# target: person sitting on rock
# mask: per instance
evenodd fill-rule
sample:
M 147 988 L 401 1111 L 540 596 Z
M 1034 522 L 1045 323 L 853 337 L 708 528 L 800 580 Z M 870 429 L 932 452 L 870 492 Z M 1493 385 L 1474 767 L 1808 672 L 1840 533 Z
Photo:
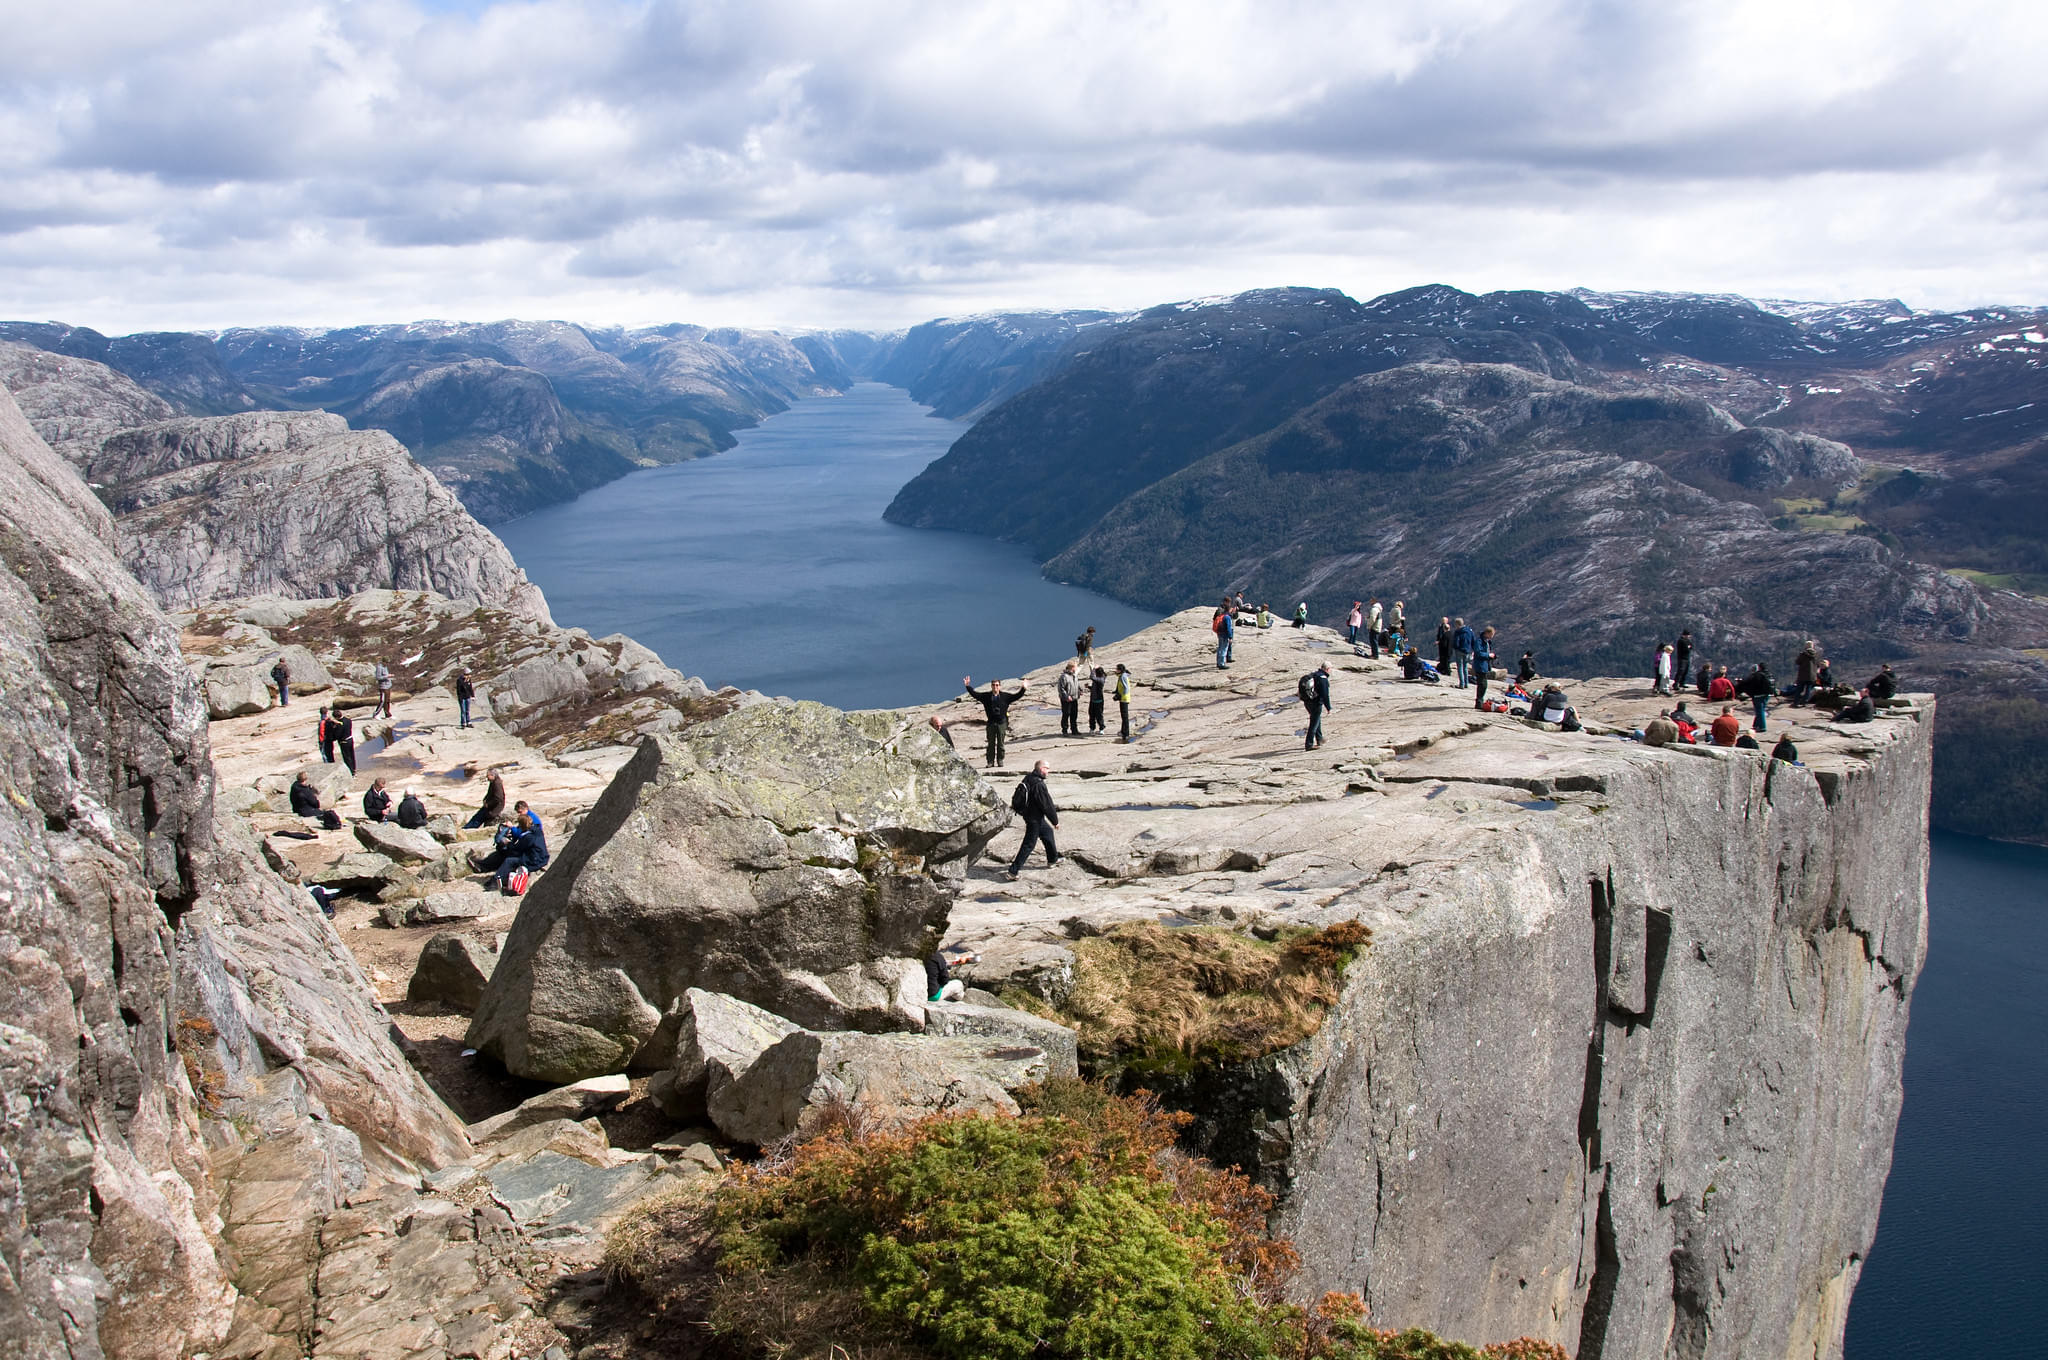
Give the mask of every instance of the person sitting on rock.
M 320 798 L 308 775 L 301 771 L 289 790 L 290 805 L 292 814 L 303 817 L 318 817 L 322 811 Z
M 1730 702 L 1735 696 L 1735 684 L 1727 675 L 1727 667 L 1723 665 L 1716 667 L 1714 675 L 1707 688 L 1706 697 L 1712 702 Z
M 1790 731 L 1783 731 L 1771 752 L 1771 759 L 1788 763 L 1797 763 L 1799 759 L 1798 749 L 1791 739 Z
M 522 799 L 514 805 L 515 818 L 498 831 L 492 851 L 480 859 L 473 854 L 469 858 L 470 866 L 478 873 L 495 873 L 500 891 L 508 890 L 512 873 L 521 866 L 531 870 L 545 869 L 550 857 L 541 820 Z
M 1430 668 L 1419 655 L 1417 649 L 1411 646 L 1400 658 L 1398 663 L 1404 680 L 1414 682 L 1425 681 L 1425 674 Z
M 1878 673 L 1871 678 L 1864 691 L 1874 702 L 1889 703 L 1896 696 L 1898 689 L 1897 679 L 1890 664 L 1885 662 Z
M 465 825 L 465 829 L 475 829 L 497 821 L 503 814 L 507 796 L 501 772 L 495 769 L 490 772 L 483 804 Z
M 1534 662 L 1533 652 L 1525 651 L 1521 656 L 1516 679 L 1518 683 L 1525 685 L 1538 678 L 1538 672 Z
M 1761 750 L 1760 745 L 1752 734 L 1744 731 L 1735 741 L 1734 746 L 1739 749 L 1752 750 Z
M 1741 722 L 1730 705 L 1724 705 L 1719 715 L 1713 721 L 1710 728 L 1711 738 L 1714 745 L 1724 747 L 1734 747 L 1742 730 Z
M 428 815 L 423 803 L 412 789 L 407 789 L 398 806 L 396 820 L 399 828 L 415 830 L 424 829 L 428 820 Z
M 1844 706 L 1835 717 L 1836 722 L 1849 724 L 1866 723 L 1874 720 L 1875 708 L 1868 690 L 1860 691 L 1857 698 Z
M 926 988 L 929 1002 L 959 1002 L 965 990 L 965 982 L 951 976 L 951 967 L 978 962 L 978 956 L 971 953 L 962 954 L 949 961 L 942 950 L 935 950 L 925 961 Z
M 1651 720 L 1642 730 L 1640 738 L 1643 744 L 1655 747 L 1662 747 L 1680 741 L 1680 734 L 1677 727 L 1668 716 L 1660 714 L 1657 718 Z
M 386 789 L 386 780 L 381 777 L 373 779 L 373 784 L 363 795 L 363 809 L 366 819 L 375 822 L 385 822 L 391 806 L 391 798 Z
M 1293 619 L 1292 626 L 1297 629 L 1305 629 L 1308 623 L 1308 605 L 1302 601 L 1298 606 Z
M 1549 723 L 1556 722 L 1561 723 L 1569 706 L 1568 698 L 1564 691 L 1554 683 L 1547 683 L 1531 703 L 1529 716 L 1538 721 Z
M 1693 715 L 1687 710 L 1685 702 L 1681 700 L 1668 715 L 1679 729 L 1681 739 L 1689 744 L 1696 740 L 1696 731 L 1699 725 Z
M 1273 617 L 1267 604 L 1261 603 L 1258 607 L 1256 619 L 1256 626 L 1261 629 L 1269 629 L 1273 627 Z

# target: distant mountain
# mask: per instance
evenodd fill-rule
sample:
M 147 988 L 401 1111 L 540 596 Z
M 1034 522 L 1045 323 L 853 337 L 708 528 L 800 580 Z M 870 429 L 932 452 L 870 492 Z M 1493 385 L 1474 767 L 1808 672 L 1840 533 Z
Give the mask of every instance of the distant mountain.
M 860 372 L 906 390 L 915 401 L 931 406 L 936 416 L 971 420 L 1035 382 L 1053 367 L 1080 334 L 1115 319 L 1115 313 L 1089 311 L 1010 313 L 929 321 L 879 343 L 863 362 Z
M 851 331 L 794 338 L 767 331 L 676 325 L 631 330 L 512 320 L 489 323 L 426 322 L 334 329 L 242 328 L 218 336 L 168 333 L 113 338 L 57 323 L 0 323 L 0 338 L 107 365 L 185 414 L 218 414 L 257 409 L 332 410 L 358 429 L 387 429 L 459 494 L 474 514 L 493 522 L 563 500 L 639 467 L 676 462 L 730 448 L 738 431 L 806 396 L 843 391 L 887 342 Z

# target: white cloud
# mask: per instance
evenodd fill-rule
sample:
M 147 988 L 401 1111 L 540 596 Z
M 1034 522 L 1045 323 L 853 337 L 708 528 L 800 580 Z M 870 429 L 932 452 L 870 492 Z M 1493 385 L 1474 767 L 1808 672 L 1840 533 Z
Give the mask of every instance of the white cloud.
M 491 6 L 472 0 L 191 0 L 175 5 L 88 0 L 60 7 L 0 0 L 0 316 L 61 318 L 106 329 L 524 314 L 604 321 L 886 325 L 990 306 L 1130 305 L 1270 283 L 1333 285 L 1361 295 L 1407 285 L 1693 288 L 1779 296 L 1899 295 L 1930 306 L 2047 297 L 2048 89 L 2033 69 L 2048 44 L 2048 5 L 1962 4 L 1426 0 L 1369 5 L 1148 0 L 850 6 L 825 0 L 548 0 Z

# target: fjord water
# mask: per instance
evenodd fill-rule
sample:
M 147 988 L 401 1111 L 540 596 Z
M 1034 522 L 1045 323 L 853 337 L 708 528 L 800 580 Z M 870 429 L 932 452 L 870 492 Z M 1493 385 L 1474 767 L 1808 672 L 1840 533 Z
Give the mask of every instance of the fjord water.
M 942 700 L 970 673 L 978 685 L 1072 655 L 1073 637 L 1092 624 L 1102 644 L 1156 623 L 1155 616 L 1083 590 L 1046 581 L 1025 549 L 977 536 L 887 525 L 880 516 L 898 488 L 949 447 L 965 426 L 932 417 L 897 388 L 861 383 L 842 397 L 808 399 L 738 436 L 738 447 L 712 458 L 642 471 L 497 528 L 516 560 L 546 594 L 556 622 L 599 635 L 622 631 L 658 652 L 666 663 L 716 686 L 728 684 L 850 708 L 893 706 Z
M 1931 842 L 1929 955 L 1913 996 L 1905 1059 L 1905 1100 L 1876 1238 L 1851 1305 L 1845 1360 L 1887 1360 L 1895 1356 L 1964 1357 L 2048 1355 L 2048 979 L 2048 850 L 1938 833 Z
M 1023 549 L 967 535 L 889 526 L 879 516 L 898 487 L 949 446 L 962 427 L 929 417 L 897 389 L 863 384 L 844 397 L 809 400 L 739 436 L 739 447 L 711 459 L 641 472 L 498 529 L 518 561 L 547 594 L 557 621 L 601 634 L 624 631 L 705 680 L 861 708 L 933 701 L 953 692 L 961 673 L 1011 675 L 1068 654 L 1073 634 L 1092 622 L 1105 645 L 1156 620 L 1098 595 L 1044 581 Z M 1882 1360 L 1900 1354 L 1967 1357 L 2048 1354 L 2048 966 L 2048 851 L 1937 834 L 1930 878 L 1931 952 L 1914 997 L 1906 1060 L 1906 1097 L 1877 1239 L 1851 1307 L 1847 1360 Z

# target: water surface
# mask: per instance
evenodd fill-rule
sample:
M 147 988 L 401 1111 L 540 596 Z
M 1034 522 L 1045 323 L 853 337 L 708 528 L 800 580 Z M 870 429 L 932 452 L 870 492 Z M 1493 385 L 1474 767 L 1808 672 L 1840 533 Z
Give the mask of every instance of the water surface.
M 667 664 L 705 680 L 853 708 L 935 702 L 957 692 L 962 675 L 1009 677 L 1072 654 L 1073 639 L 1085 626 L 1096 626 L 1099 645 L 1124 637 L 1159 620 L 1092 592 L 1046 581 L 1025 549 L 976 536 L 887 525 L 879 516 L 900 487 L 951 445 L 964 426 L 932 417 L 897 388 L 862 383 L 843 397 L 809 399 L 739 435 L 737 448 L 708 459 L 639 472 L 497 529 L 519 564 L 545 592 L 556 621 L 603 635 L 622 631 L 658 652 Z
M 1976 1360 L 2048 1355 L 2048 1053 L 2048 850 L 1935 833 L 1930 871 L 1930 947 L 1912 1002 L 1905 1061 L 1905 1100 L 1876 1238 L 1851 1305 L 1845 1360 L 1888 1360 L 1902 1355 Z

